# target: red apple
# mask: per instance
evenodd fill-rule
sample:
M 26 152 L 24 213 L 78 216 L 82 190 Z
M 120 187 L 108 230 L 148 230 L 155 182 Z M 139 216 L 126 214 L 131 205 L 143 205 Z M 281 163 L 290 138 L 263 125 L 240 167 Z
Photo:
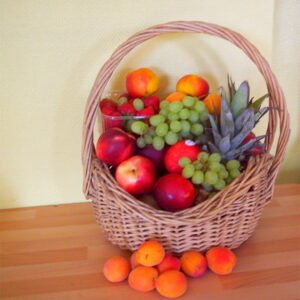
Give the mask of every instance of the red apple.
M 162 172 L 164 169 L 164 157 L 167 149 L 165 146 L 163 150 L 158 150 L 154 149 L 152 145 L 147 145 L 147 146 L 141 149 L 142 148 L 137 148 L 137 154 L 145 157 L 151 160 L 153 163 L 158 173 Z
M 135 138 L 119 128 L 110 128 L 102 134 L 98 140 L 96 148 L 96 156 L 102 161 L 112 166 L 116 166 L 131 156 L 132 156 L 135 151 Z
M 180 175 L 175 173 L 170 173 L 159 178 L 155 184 L 153 190 L 153 194 L 159 206 L 165 210 L 174 212 L 182 210 L 192 206 L 194 202 L 196 195 L 196 191 L 192 183 L 188 180 L 184 178 Z
M 155 168 L 152 162 L 148 159 L 141 156 L 137 155 L 131 157 L 123 162 L 117 167 L 115 175 L 118 183 L 121 187 L 129 193 L 135 195 L 143 194 L 148 193 L 151 191 L 156 179 L 156 173 Z
M 168 172 L 173 173 L 177 173 L 181 174 L 183 168 L 179 165 L 179 160 L 183 157 L 187 157 L 192 161 L 196 160 L 197 158 L 198 153 L 201 152 L 201 148 L 191 140 L 185 140 L 177 143 L 171 146 L 166 153 L 164 161 L 165 162 L 165 166 Z

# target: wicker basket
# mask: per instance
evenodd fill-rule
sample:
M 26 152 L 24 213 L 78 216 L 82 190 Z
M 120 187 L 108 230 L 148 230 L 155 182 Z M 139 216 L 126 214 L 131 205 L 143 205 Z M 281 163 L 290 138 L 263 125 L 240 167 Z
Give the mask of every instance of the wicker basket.
M 167 251 L 179 254 L 187 250 L 194 250 L 203 251 L 215 245 L 221 245 L 231 248 L 236 248 L 251 236 L 264 207 L 272 198 L 275 180 L 282 160 L 289 136 L 289 119 L 283 93 L 267 62 L 253 45 L 238 33 L 217 25 L 201 22 L 194 22 L 178 21 L 155 26 L 147 29 L 134 35 L 116 49 L 109 60 L 104 64 L 99 73 L 89 96 L 86 108 L 83 132 L 83 142 L 82 157 L 84 173 L 84 182 L 83 187 L 86 198 L 91 199 L 97 221 L 101 226 L 107 237 L 113 243 L 124 249 L 135 250 L 144 240 L 155 239 L 161 242 Z M 95 149 L 93 141 L 93 134 L 97 111 L 98 102 L 102 95 L 105 88 L 115 69 L 124 57 L 134 48 L 144 42 L 163 33 L 189 32 L 204 33 L 223 38 L 229 41 L 244 51 L 247 56 L 254 62 L 265 79 L 270 98 L 270 106 L 276 108 L 270 110 L 266 142 L 268 154 L 250 160 L 246 169 L 238 178 L 223 190 L 210 199 L 191 208 L 179 212 L 173 213 L 156 209 L 136 199 L 118 186 L 107 165 L 99 161 L 95 156 Z M 269 154 L 273 141 L 279 120 L 279 133 L 275 156 Z

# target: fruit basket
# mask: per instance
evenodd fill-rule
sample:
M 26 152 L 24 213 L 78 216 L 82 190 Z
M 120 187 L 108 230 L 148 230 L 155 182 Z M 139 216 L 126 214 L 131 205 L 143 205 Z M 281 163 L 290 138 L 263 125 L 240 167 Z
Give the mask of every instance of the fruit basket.
M 203 22 L 191 21 L 178 21 L 154 26 L 134 35 L 116 49 L 110 58 L 100 70 L 87 101 L 83 130 L 82 160 L 84 173 L 83 189 L 86 198 L 91 200 L 97 221 L 109 240 L 123 249 L 136 250 L 141 243 L 150 239 L 155 239 L 162 243 L 167 251 L 179 254 L 187 250 L 204 251 L 215 245 L 220 245 L 231 248 L 236 248 L 249 238 L 253 232 L 261 215 L 264 206 L 271 201 L 274 188 L 274 184 L 280 164 L 283 158 L 289 135 L 289 118 L 283 93 L 269 65 L 256 48 L 240 34 L 220 26 Z M 137 199 L 118 185 L 108 165 L 100 161 L 96 156 L 94 141 L 94 129 L 98 111 L 98 105 L 107 84 L 116 68 L 121 61 L 130 51 L 143 42 L 162 34 L 179 32 L 207 34 L 225 39 L 241 49 L 255 64 L 265 80 L 268 91 L 270 111 L 266 139 L 266 153 L 250 159 L 243 173 L 225 188 L 209 199 L 194 206 L 181 211 L 173 212 L 159 210 Z M 279 130 L 278 139 L 274 156 L 270 154 L 276 130 Z

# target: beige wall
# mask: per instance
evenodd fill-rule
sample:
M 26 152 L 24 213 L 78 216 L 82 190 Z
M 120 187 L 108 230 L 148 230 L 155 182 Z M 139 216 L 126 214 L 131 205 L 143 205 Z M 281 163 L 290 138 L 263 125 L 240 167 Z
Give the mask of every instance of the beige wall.
M 117 46 L 132 34 L 148 26 L 172 20 L 202 20 L 221 24 L 238 31 L 254 43 L 273 66 L 287 96 L 288 105 L 291 115 L 293 132 L 283 167 L 280 174 L 280 181 L 300 182 L 300 163 L 296 148 L 300 146 L 299 133 L 299 20 L 295 13 L 300 10 L 299 1 L 285 1 L 195 0 L 166 0 L 162 1 L 142 0 L 138 1 L 128 0 L 95 1 L 27 0 L 0 0 L 0 74 L 1 78 L 0 99 L 0 208 L 28 206 L 85 201 L 81 191 L 82 175 L 80 155 L 82 123 L 85 102 L 98 70 Z M 122 63 L 111 82 L 112 88 L 123 88 L 122 76 L 128 69 L 143 66 L 153 67 L 163 78 L 164 88 L 160 93 L 165 94 L 173 89 L 176 79 L 186 73 L 195 72 L 202 74 L 209 79 L 213 88 L 225 83 L 228 71 L 237 82 L 247 78 L 250 82 L 253 96 L 258 96 L 265 92 L 264 82 L 251 62 L 237 49 L 228 43 L 215 38 L 190 34 L 159 37 L 135 49 Z

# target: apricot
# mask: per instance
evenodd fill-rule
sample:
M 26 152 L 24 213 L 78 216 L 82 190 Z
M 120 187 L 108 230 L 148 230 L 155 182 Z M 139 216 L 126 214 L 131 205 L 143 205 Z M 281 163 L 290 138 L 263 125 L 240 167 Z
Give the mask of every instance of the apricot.
M 156 289 L 159 294 L 168 298 L 176 298 L 181 296 L 186 292 L 187 288 L 187 280 L 185 275 L 181 272 L 177 270 L 172 270 L 164 272 L 160 275 L 159 276 L 156 281 L 155 284 Z
M 226 275 L 231 273 L 236 264 L 237 260 L 236 256 L 235 255 L 230 249 L 222 247 L 213 247 L 207 251 L 206 256 L 209 269 L 215 273 L 221 275 Z
M 152 291 L 155 287 L 155 280 L 158 276 L 158 271 L 153 267 L 137 266 L 135 269 L 130 272 L 128 279 L 128 283 L 130 287 L 134 289 L 139 291 L 144 292 Z
M 210 114 L 216 115 L 220 115 L 221 109 L 221 95 L 217 93 L 213 93 L 215 94 L 209 94 L 203 101 L 208 110 Z
M 137 261 L 137 259 L 136 255 L 137 251 L 136 251 L 132 253 L 130 259 L 131 268 L 133 269 L 139 265 Z
M 176 85 L 176 91 L 184 93 L 191 96 L 195 96 L 201 98 L 202 98 L 208 94 L 209 90 L 209 86 L 206 80 L 199 76 L 194 74 L 188 74 L 179 79 L 179 80 Z
M 166 100 L 170 101 L 168 102 L 182 101 L 183 99 L 183 98 L 187 95 L 181 92 L 174 92 L 170 94 L 166 97 Z
M 206 272 L 207 268 L 207 262 L 205 256 L 200 253 L 201 252 L 191 251 L 187 251 L 180 257 L 182 271 L 187 275 L 191 277 L 196 278 L 201 276 Z
M 127 74 L 126 79 L 126 87 L 128 92 L 130 96 L 134 98 L 138 98 L 152 95 L 154 93 L 158 90 L 159 86 L 159 79 L 157 76 L 151 69 L 147 68 L 141 68 L 136 70 L 135 70 Z
M 179 270 L 181 266 L 180 260 L 176 257 L 171 255 L 172 254 L 166 253 L 164 258 L 161 263 L 157 265 L 157 270 L 158 268 L 159 273 L 162 273 L 169 270 Z
M 136 259 L 137 263 L 143 266 L 147 266 L 149 267 L 158 265 L 163 259 L 165 255 L 165 252 L 163 247 L 159 242 L 152 240 L 148 241 L 147 241 L 140 245 L 137 251 L 136 255 Z
M 103 267 L 103 272 L 106 279 L 111 282 L 121 282 L 125 280 L 128 276 L 131 270 L 130 264 L 128 260 L 121 256 L 112 256 L 112 257 L 108 259 L 105 263 Z

